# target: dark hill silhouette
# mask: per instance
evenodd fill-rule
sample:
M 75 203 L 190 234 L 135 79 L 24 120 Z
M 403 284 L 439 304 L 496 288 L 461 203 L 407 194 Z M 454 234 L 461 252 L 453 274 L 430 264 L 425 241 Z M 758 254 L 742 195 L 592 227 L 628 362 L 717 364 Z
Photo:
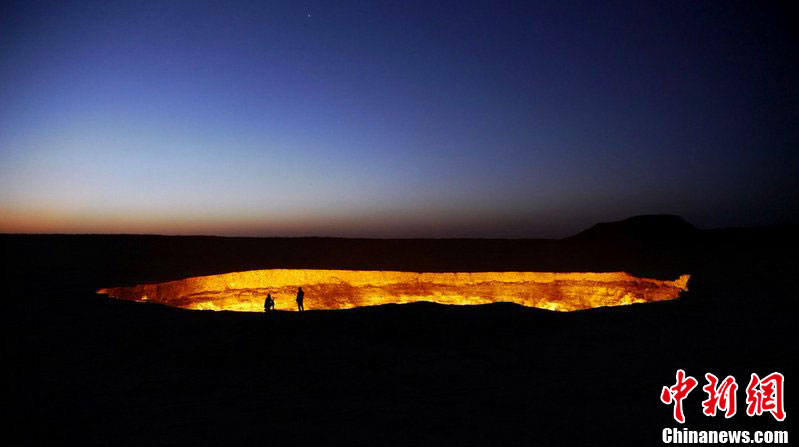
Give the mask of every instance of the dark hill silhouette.
M 664 214 L 662 215 L 643 215 L 631 217 L 620 221 L 605 223 L 599 223 L 588 229 L 566 239 L 588 242 L 601 241 L 607 243 L 621 243 L 631 241 L 644 242 L 666 239 L 670 240 L 694 237 L 698 231 L 696 227 L 686 221 L 681 216 Z

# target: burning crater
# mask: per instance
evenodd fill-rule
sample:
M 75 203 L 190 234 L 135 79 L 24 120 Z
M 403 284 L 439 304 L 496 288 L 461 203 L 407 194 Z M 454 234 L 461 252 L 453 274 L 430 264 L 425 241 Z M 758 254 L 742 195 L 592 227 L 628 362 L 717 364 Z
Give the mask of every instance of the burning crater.
M 686 289 L 690 275 L 683 275 L 673 281 L 638 278 L 623 272 L 597 273 L 484 272 L 478 273 L 422 273 L 387 271 L 311 270 L 274 269 L 239 272 L 192 278 L 164 283 L 102 289 L 97 292 L 117 299 L 158 303 L 187 309 L 262 312 L 267 292 L 276 298 L 276 310 L 296 310 L 295 299 L 297 288 L 302 286 L 305 292 L 305 308 L 311 310 L 332 310 L 395 303 L 426 301 L 444 304 L 471 305 L 499 302 L 511 302 L 526 306 L 559 311 L 573 311 L 605 306 L 614 306 L 676 299 Z

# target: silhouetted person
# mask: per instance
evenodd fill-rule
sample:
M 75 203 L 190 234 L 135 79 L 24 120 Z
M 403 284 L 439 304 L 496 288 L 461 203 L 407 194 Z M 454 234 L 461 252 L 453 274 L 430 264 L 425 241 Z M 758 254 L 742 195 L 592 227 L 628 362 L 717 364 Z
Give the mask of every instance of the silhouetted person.
M 298 289 L 296 301 L 298 306 L 298 310 L 300 311 L 304 311 L 303 298 L 304 300 L 304 292 L 301 286 Z
M 264 304 L 264 311 L 266 312 L 270 310 L 274 310 L 275 304 L 274 299 L 270 296 L 272 295 L 268 293 Z

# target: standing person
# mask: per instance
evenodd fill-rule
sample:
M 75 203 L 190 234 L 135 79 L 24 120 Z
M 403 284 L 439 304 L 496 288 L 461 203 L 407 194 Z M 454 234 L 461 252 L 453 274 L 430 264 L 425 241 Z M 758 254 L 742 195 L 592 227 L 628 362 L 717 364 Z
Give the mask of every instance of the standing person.
M 298 309 L 300 311 L 304 311 L 303 298 L 304 300 L 304 292 L 301 286 L 298 289 L 296 301 L 297 301 Z

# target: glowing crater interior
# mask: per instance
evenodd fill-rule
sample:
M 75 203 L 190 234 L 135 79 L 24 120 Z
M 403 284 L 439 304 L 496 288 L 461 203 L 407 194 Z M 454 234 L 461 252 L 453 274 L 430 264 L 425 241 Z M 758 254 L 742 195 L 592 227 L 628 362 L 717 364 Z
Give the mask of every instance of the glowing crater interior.
M 305 308 L 309 310 L 332 310 L 395 303 L 426 301 L 443 304 L 472 305 L 500 302 L 511 302 L 526 306 L 559 311 L 571 311 L 606 306 L 614 306 L 676 299 L 686 289 L 690 275 L 683 275 L 672 281 L 635 277 L 623 272 L 597 273 L 486 272 L 476 273 L 424 273 L 389 271 L 311 270 L 273 269 L 236 272 L 211 276 L 197 277 L 164 283 L 102 289 L 97 292 L 118 299 L 145 302 L 153 302 L 187 309 L 262 312 L 267 292 L 276 300 L 276 310 L 296 310 L 295 296 L 298 287 L 302 286 L 305 292 Z

